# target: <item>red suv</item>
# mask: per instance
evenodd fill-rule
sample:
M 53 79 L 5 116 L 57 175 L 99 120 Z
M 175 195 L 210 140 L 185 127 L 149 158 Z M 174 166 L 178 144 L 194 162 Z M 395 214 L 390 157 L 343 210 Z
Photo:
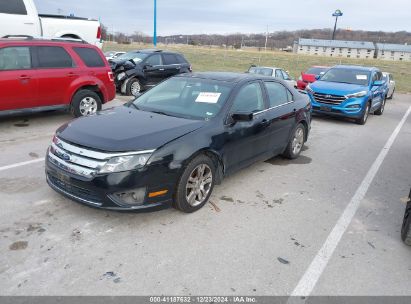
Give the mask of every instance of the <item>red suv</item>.
M 100 49 L 84 42 L 63 40 L 41 40 L 29 38 L 23 39 L 0 39 L 0 115 L 17 114 L 27 112 L 34 112 L 47 110 L 68 109 L 77 117 L 90 115 L 101 109 L 103 103 L 113 100 L 115 96 L 115 88 L 113 75 L 106 59 Z

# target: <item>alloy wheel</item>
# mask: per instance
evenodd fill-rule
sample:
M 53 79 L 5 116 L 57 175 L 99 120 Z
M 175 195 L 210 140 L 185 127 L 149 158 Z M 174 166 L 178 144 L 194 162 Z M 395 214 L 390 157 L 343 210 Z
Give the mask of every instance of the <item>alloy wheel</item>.
M 212 171 L 208 165 L 204 164 L 201 164 L 194 168 L 189 177 L 186 184 L 186 200 L 190 206 L 195 207 L 201 205 L 206 199 L 211 189 L 213 180 Z
M 302 127 L 300 127 L 296 130 L 292 143 L 292 150 L 294 155 L 298 155 L 300 152 L 304 144 L 304 131 Z
M 137 96 L 139 92 L 140 94 L 141 88 L 140 83 L 138 81 L 134 81 L 131 85 L 131 91 L 132 95 Z

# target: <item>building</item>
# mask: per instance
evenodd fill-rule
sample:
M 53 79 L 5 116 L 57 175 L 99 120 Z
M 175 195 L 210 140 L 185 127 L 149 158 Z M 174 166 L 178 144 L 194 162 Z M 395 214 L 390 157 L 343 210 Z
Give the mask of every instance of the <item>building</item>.
M 387 60 L 407 61 L 411 61 L 411 45 L 392 44 L 378 43 L 377 44 L 377 54 L 378 52 L 377 58 Z
M 351 58 L 370 59 L 374 58 L 376 52 L 376 48 L 373 42 L 359 41 L 326 40 L 318 39 L 308 39 L 300 38 L 296 43 L 293 50 L 299 54 L 316 55 L 321 56 L 338 57 Z

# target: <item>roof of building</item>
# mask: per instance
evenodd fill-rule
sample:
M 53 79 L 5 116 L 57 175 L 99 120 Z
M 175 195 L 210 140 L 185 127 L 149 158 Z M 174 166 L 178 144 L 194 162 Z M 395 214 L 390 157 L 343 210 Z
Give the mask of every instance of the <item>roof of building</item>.
M 346 48 L 355 48 L 368 49 L 375 50 L 375 46 L 373 42 L 363 41 L 354 41 L 334 40 L 312 39 L 310 39 L 300 38 L 298 44 L 301 45 L 319 47 L 325 47 Z
M 406 52 L 411 53 L 411 45 L 394 44 L 378 43 L 377 44 L 377 49 L 387 51 L 402 52 Z

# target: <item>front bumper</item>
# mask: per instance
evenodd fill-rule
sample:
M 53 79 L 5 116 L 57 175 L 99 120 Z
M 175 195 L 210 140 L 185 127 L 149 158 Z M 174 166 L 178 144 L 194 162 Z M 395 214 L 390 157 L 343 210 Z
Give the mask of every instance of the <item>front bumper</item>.
M 309 93 L 312 105 L 313 113 L 325 114 L 326 115 L 337 116 L 351 118 L 361 118 L 366 104 L 367 100 L 366 98 L 356 98 L 348 99 L 340 104 L 339 105 L 335 105 L 317 102 L 310 93 Z M 359 108 L 349 108 L 355 105 Z
M 171 170 L 163 164 L 153 165 L 141 171 L 131 171 L 101 175 L 96 176 L 90 179 L 70 173 L 50 162 L 47 155 L 45 168 L 47 182 L 52 189 L 61 194 L 75 201 L 92 207 L 113 210 L 145 210 L 162 209 L 171 207 L 174 188 L 176 183 L 178 174 L 175 170 Z M 138 205 L 127 205 L 114 198 L 116 193 L 129 191 L 138 188 L 146 188 L 144 200 Z M 156 192 L 167 189 L 167 194 L 154 197 L 149 197 L 149 193 Z

